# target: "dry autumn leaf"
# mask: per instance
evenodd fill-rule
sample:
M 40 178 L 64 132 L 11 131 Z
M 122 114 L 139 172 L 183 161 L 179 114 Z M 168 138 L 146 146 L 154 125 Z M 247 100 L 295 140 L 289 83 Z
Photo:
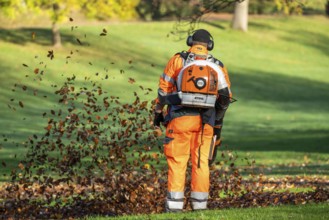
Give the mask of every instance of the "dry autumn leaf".
M 132 84 L 135 83 L 135 79 L 131 78 L 129 78 L 128 82 Z
M 53 50 L 49 50 L 47 56 L 48 57 L 52 60 L 54 58 L 54 54 Z
M 81 43 L 80 39 L 76 38 L 78 39 L 76 39 L 79 44 L 82 45 L 82 41 Z

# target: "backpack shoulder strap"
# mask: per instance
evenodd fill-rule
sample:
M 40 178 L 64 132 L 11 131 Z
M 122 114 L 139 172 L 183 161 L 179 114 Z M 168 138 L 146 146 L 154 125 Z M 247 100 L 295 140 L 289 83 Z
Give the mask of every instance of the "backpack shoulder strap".
M 196 58 L 196 54 L 195 54 L 191 52 L 185 51 L 181 51 L 183 52 L 178 53 L 183 60 L 183 66 L 185 66 L 189 64 L 195 60 Z
M 224 64 L 219 60 L 214 57 L 210 54 L 208 54 L 207 59 L 207 60 L 216 64 L 223 68 L 224 66 Z
M 187 51 L 181 51 L 181 52 L 174 54 L 177 55 L 179 54 L 181 57 L 182 58 L 185 60 L 187 59 L 189 54 L 191 53 Z

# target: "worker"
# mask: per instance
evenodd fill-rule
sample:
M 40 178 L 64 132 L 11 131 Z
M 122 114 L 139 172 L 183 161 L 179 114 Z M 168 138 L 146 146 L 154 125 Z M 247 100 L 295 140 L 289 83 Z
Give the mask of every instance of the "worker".
M 165 206 L 167 212 L 183 211 L 185 197 L 184 195 L 186 172 L 189 159 L 191 159 L 192 165 L 190 203 L 192 210 L 202 210 L 207 209 L 207 204 L 209 192 L 209 167 L 214 161 L 214 157 L 221 142 L 220 136 L 223 124 L 223 119 L 230 102 L 232 95 L 230 88 L 230 82 L 227 70 L 223 63 L 208 53 L 214 48 L 214 40 L 210 33 L 204 29 L 198 29 L 188 36 L 186 42 L 189 47 L 188 51 L 183 51 L 170 58 L 159 81 L 158 95 L 156 99 L 156 104 L 154 110 L 154 119 L 153 123 L 155 127 L 166 126 L 166 131 L 164 142 L 164 153 L 166 157 L 168 166 L 168 173 L 167 194 Z

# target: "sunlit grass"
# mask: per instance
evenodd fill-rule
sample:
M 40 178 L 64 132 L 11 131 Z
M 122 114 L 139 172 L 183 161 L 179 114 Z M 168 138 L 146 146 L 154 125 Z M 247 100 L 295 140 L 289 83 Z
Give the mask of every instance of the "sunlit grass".
M 327 31 L 328 21 L 325 17 L 273 17 L 259 19 L 251 18 L 248 33 L 243 33 L 230 30 L 228 20 L 206 24 L 201 23 L 199 27 L 206 28 L 213 34 L 216 44 L 213 54 L 225 63 L 230 73 L 233 95 L 238 101 L 230 106 L 225 119 L 223 133 L 223 145 L 238 153 L 237 165 L 244 165 L 245 161 L 239 160 L 249 154 L 260 165 L 265 166 L 264 171 L 270 175 L 293 175 L 314 174 L 327 175 L 329 132 L 328 104 L 329 94 L 328 62 L 329 40 Z M 64 47 L 60 49 L 52 48 L 49 28 L 37 28 L 10 30 L 0 30 L 1 56 L 0 73 L 0 112 L 1 116 L 0 123 L 1 136 L 0 162 L 4 161 L 7 166 L 1 165 L 0 179 L 7 180 L 11 169 L 15 168 L 26 150 L 21 144 L 34 134 L 41 135 L 50 116 L 49 110 L 59 108 L 58 98 L 54 93 L 68 77 L 76 76 L 76 87 L 84 86 L 86 81 L 97 81 L 112 95 L 120 96 L 122 102 L 130 102 L 134 99 L 133 92 L 138 90 L 140 86 L 153 89 L 150 95 L 140 94 L 141 98 L 151 101 L 157 94 L 158 79 L 168 59 L 177 52 L 188 49 L 185 45 L 185 41 L 175 41 L 167 35 L 173 26 L 172 22 L 105 24 L 97 26 L 80 26 L 72 31 L 70 26 L 61 27 Z M 33 73 L 36 67 L 44 71 L 41 82 L 38 78 L 38 74 Z M 104 37 L 99 36 L 103 28 L 107 28 L 108 36 Z M 53 50 L 55 57 L 51 60 L 47 55 L 49 50 Z M 30 36 L 32 30 L 36 32 L 36 38 L 33 42 Z M 136 84 L 128 84 L 129 78 L 136 79 Z M 24 102 L 24 108 L 19 107 L 19 101 Z M 216 24 L 222 25 L 225 29 L 216 28 Z M 76 43 L 78 37 L 84 45 Z M 22 90 L 22 85 L 28 86 L 26 91 Z M 37 96 L 32 94 L 37 89 Z M 9 109 L 8 104 L 16 110 Z M 41 115 L 47 111 L 46 117 Z M 8 177 L 2 177 L 5 172 Z
M 278 219 L 282 220 L 291 219 L 312 220 L 315 219 L 320 220 L 324 220 L 328 218 L 328 213 L 329 203 L 321 203 L 319 204 L 310 204 L 294 206 L 295 205 L 290 205 L 271 207 L 262 207 L 243 209 L 244 208 L 221 209 L 195 212 L 175 213 L 171 213 L 152 215 L 144 215 L 128 216 L 116 217 L 113 219 L 125 219 L 129 220 L 136 219 L 203 219 L 211 219 L 215 220 L 219 219 L 232 220 L 242 219 L 249 220 L 260 219 L 258 220 L 267 219 Z M 88 219 L 94 220 L 98 220 L 109 219 L 105 217 L 90 217 Z

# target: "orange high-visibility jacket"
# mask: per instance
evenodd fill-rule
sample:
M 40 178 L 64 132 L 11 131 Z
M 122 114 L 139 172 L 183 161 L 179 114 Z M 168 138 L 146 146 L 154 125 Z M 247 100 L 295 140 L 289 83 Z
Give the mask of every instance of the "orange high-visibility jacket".
M 158 97 L 156 100 L 156 110 L 162 110 L 165 104 L 169 105 L 173 108 L 167 110 L 170 111 L 176 110 L 182 107 L 174 106 L 180 101 L 178 96 L 177 91 L 176 83 L 179 72 L 183 68 L 184 64 L 184 59 L 181 54 L 182 53 L 177 53 L 171 58 L 166 66 L 162 75 L 160 76 L 158 93 Z M 193 45 L 187 52 L 193 53 L 200 57 L 199 59 L 204 59 L 208 56 L 208 51 L 205 46 L 197 45 Z M 219 68 L 223 71 L 226 81 L 228 85 L 229 93 L 229 97 L 232 97 L 232 94 L 230 90 L 231 83 L 230 82 L 227 70 L 223 63 L 215 58 L 213 58 L 214 62 L 219 65 Z M 193 112 L 193 108 L 185 108 L 190 112 L 186 114 L 190 114 Z M 213 126 L 215 124 L 212 122 L 204 122 Z M 174 119 L 171 116 L 168 120 Z

